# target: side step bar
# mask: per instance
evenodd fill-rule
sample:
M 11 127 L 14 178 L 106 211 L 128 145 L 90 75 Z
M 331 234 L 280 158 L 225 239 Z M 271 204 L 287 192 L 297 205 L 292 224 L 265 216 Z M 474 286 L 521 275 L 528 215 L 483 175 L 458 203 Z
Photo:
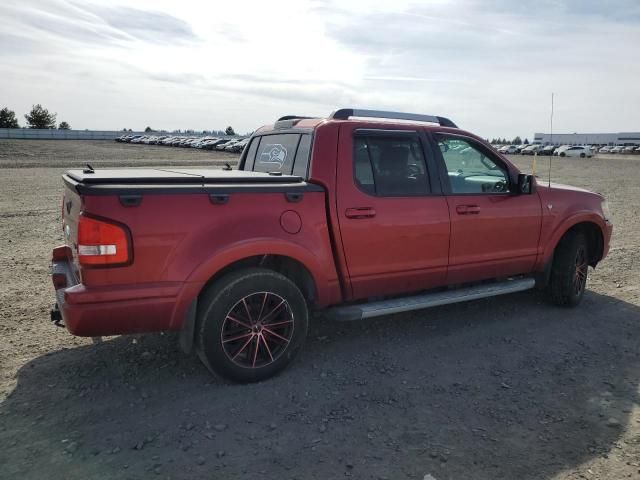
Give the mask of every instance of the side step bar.
M 402 312 L 422 309 L 484 298 L 523 291 L 534 288 L 536 281 L 532 278 L 517 278 L 489 284 L 485 284 L 411 296 L 354 305 L 342 306 L 332 308 L 327 311 L 327 315 L 331 318 L 343 321 L 370 318 Z

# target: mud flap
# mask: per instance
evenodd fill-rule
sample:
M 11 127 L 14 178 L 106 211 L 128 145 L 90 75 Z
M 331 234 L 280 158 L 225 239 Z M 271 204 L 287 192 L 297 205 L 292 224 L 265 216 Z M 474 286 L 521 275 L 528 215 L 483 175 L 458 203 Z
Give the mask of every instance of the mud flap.
M 191 302 L 182 328 L 179 333 L 179 337 L 178 341 L 180 349 L 186 354 L 192 354 L 195 338 L 195 330 L 197 307 L 197 298 Z

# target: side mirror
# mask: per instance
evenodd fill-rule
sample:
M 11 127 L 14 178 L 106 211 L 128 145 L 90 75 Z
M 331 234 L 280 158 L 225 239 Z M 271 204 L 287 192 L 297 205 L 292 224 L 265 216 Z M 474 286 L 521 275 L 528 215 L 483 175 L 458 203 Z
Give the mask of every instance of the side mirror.
M 518 188 L 517 190 L 519 194 L 532 194 L 535 190 L 535 176 L 528 174 L 518 174 Z

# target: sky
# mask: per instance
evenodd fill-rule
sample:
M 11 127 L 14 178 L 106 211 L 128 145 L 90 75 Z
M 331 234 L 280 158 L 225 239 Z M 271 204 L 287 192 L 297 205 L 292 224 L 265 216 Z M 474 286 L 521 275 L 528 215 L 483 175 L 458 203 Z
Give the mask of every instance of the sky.
M 40 103 L 76 129 L 140 130 L 148 126 L 158 129 L 221 129 L 231 124 L 237 132 L 249 132 L 286 114 L 325 116 L 337 108 L 367 108 L 439 115 L 450 118 L 461 127 L 486 138 L 523 136 L 531 139 L 534 132 L 548 132 L 551 92 L 555 93 L 554 131 L 559 133 L 640 131 L 640 0 L 438 0 L 417 2 L 401 0 L 194 1 L 190 0 L 1 0 L 0 5 L 0 106 L 14 110 L 22 123 L 32 104 Z

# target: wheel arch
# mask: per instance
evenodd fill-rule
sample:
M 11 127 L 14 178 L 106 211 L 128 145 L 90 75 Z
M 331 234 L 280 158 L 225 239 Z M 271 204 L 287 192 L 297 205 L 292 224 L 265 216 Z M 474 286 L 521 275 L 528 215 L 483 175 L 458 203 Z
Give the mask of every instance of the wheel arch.
M 572 225 L 565 229 L 563 233 L 557 239 L 552 250 L 555 251 L 562 240 L 566 237 L 569 232 L 577 232 L 581 233 L 585 236 L 587 243 L 589 255 L 589 265 L 595 268 L 598 262 L 602 259 L 604 252 L 604 237 L 602 229 L 598 223 L 588 220 L 583 220 L 572 224 Z
M 195 342 L 195 336 L 197 331 L 198 313 L 202 296 L 212 285 L 229 274 L 254 267 L 262 267 L 280 273 L 292 281 L 297 285 L 309 306 L 314 306 L 322 301 L 316 280 L 308 267 L 300 260 L 287 255 L 275 254 L 258 254 L 236 259 L 215 270 L 204 283 L 199 283 L 197 291 L 192 292 L 193 299 L 189 303 L 184 316 L 178 316 L 183 321 L 179 336 L 179 345 L 183 352 L 188 353 L 192 352 Z
M 247 257 L 234 261 L 216 271 L 201 288 L 198 297 L 212 285 L 221 278 L 231 273 L 241 270 L 253 267 L 260 267 L 275 271 L 283 275 L 293 281 L 300 289 L 307 302 L 312 305 L 318 301 L 318 292 L 316 282 L 309 269 L 300 260 L 286 255 L 274 254 L 262 254 Z

